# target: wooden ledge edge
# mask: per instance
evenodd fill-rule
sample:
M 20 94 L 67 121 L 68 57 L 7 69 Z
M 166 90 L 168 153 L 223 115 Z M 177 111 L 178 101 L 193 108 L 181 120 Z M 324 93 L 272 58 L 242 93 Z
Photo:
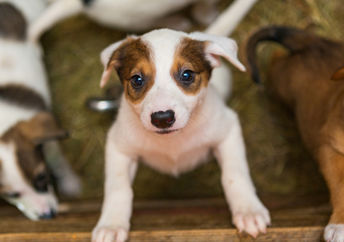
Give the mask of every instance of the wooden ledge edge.
M 250 236 L 239 234 L 236 229 L 193 229 L 189 230 L 170 230 L 134 231 L 130 232 L 130 241 L 224 241 L 232 238 L 235 241 L 251 241 L 252 239 Z M 0 241 L 10 242 L 21 241 L 33 241 L 37 242 L 50 241 L 62 242 L 69 241 L 90 241 L 91 237 L 91 232 L 50 232 L 48 233 L 4 233 L 0 234 Z M 267 233 L 259 235 L 256 241 L 276 241 L 276 239 L 290 238 L 301 239 L 315 239 L 319 240 L 321 238 L 324 228 L 321 226 L 313 226 L 309 227 L 295 227 L 273 228 L 268 228 Z

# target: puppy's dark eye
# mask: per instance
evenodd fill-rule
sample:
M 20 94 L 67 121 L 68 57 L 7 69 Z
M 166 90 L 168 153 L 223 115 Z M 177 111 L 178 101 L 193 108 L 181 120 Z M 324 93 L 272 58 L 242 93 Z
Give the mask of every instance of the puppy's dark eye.
M 8 192 L 10 193 L 5 193 L 1 195 L 8 199 L 16 199 L 20 197 L 22 195 L 18 192 Z
M 180 80 L 183 84 L 188 85 L 189 85 L 194 81 L 195 73 L 193 71 L 189 70 L 186 70 L 182 72 L 180 76 Z
M 48 190 L 48 185 L 50 181 L 49 176 L 47 173 L 42 173 L 44 172 L 40 173 L 34 178 L 33 185 L 38 192 L 47 192 Z
M 142 77 L 139 75 L 136 75 L 132 76 L 130 80 L 131 86 L 135 89 L 139 89 L 143 87 L 145 82 L 144 81 L 143 77 Z

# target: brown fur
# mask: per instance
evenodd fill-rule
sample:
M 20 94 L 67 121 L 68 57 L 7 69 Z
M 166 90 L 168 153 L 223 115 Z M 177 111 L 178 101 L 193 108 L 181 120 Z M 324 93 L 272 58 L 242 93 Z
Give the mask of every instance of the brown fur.
M 124 92 L 128 100 L 134 103 L 139 103 L 144 99 L 145 95 L 153 85 L 154 81 L 155 71 L 153 64 L 151 60 L 150 53 L 148 46 L 139 39 L 135 39 L 129 38 L 113 53 L 108 64 L 108 67 L 113 66 L 116 70 L 122 83 L 124 88 Z M 142 89 L 136 90 L 130 85 L 130 81 L 131 77 L 138 74 L 142 75 L 145 81 L 145 85 Z
M 6 3 L 0 3 L 0 17 L 1 15 L 0 24 L 0 37 L 8 38 L 18 40 L 25 40 L 26 36 L 27 23 L 24 17 L 12 4 L 8 3 L 4 2 Z
M 10 85 L 0 86 L 0 100 L 8 102 L 25 108 L 40 110 L 45 110 L 48 108 L 47 107 L 44 100 L 41 95 L 36 92 L 33 90 L 21 85 L 13 84 L 8 84 Z
M 31 184 L 38 173 L 42 172 L 47 170 L 44 160 L 39 150 L 39 147 L 31 141 L 29 137 L 24 134 L 21 129 L 20 123 L 11 129 L 3 136 L 3 140 L 7 142 L 11 142 L 15 145 L 16 149 L 16 153 L 18 161 L 18 164 L 21 169 L 26 180 Z
M 201 41 L 193 40 L 189 38 L 184 38 L 181 42 L 177 50 L 174 58 L 174 62 L 171 71 L 171 75 L 177 84 L 185 94 L 191 95 L 195 95 L 200 91 L 202 87 L 206 87 L 209 81 L 212 69 L 210 63 L 205 59 L 205 55 L 204 51 L 206 42 Z M 196 74 L 194 82 L 188 86 L 183 85 L 179 80 L 182 70 L 191 70 Z
M 334 80 L 344 80 L 344 67 L 341 67 L 340 69 L 335 72 L 331 79 Z
M 274 93 L 294 111 L 299 130 L 306 146 L 313 156 L 319 163 L 322 172 L 330 189 L 333 212 L 330 223 L 344 223 L 344 105 L 344 80 L 338 81 L 331 80 L 332 75 L 341 67 L 344 65 L 344 45 L 336 42 L 330 41 L 308 33 L 303 33 L 307 38 L 294 39 L 296 46 L 302 47 L 285 56 L 279 57 L 274 59 L 270 69 L 269 76 L 270 84 Z
M 63 130 L 59 129 L 52 115 L 45 112 L 41 112 L 29 120 L 20 122 L 7 131 L 0 139 L 2 142 L 15 144 L 18 163 L 22 170 L 24 176 L 28 182 L 34 185 L 37 180 L 37 176 L 40 174 L 45 174 L 47 178 L 49 178 L 43 154 L 41 145 L 48 140 L 64 137 L 67 133 Z

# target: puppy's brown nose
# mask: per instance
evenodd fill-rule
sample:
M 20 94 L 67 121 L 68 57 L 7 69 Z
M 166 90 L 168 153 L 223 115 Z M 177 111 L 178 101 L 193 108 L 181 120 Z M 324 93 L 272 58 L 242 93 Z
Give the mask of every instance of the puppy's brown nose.
M 168 111 L 161 111 L 155 112 L 151 114 L 151 122 L 155 127 L 160 128 L 162 129 L 171 127 L 175 121 L 175 115 L 174 111 L 170 110 L 166 110 Z

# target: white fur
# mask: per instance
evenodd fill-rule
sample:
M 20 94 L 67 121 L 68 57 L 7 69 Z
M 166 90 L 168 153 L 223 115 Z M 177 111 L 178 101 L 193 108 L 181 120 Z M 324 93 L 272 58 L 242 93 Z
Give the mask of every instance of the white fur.
M 44 66 L 41 59 L 42 57 L 42 52 L 39 45 L 28 42 L 20 42 L 9 40 L 4 39 L 0 39 L 0 85 L 13 84 L 20 84 L 30 88 L 34 90 L 38 93 L 42 95 L 46 103 L 50 106 L 50 96 L 46 80 L 46 75 L 45 71 Z
M 47 0 L 0 0 L 0 2 L 8 2 L 12 4 L 18 9 L 22 12 L 26 20 L 29 24 L 32 24 L 40 15 L 43 11 L 45 9 Z
M 198 0 L 144 0 L 146 1 L 138 0 L 128 0 L 124 1 L 116 0 L 95 0 L 92 7 L 88 8 L 84 8 L 85 13 L 102 24 L 114 27 L 118 27 L 129 30 L 138 31 L 147 30 L 149 27 L 154 25 L 156 20 L 187 5 Z
M 34 90 L 42 96 L 47 104 L 50 105 L 50 96 L 46 80 L 46 73 L 41 59 L 42 57 L 42 52 L 40 46 L 35 43 L 15 41 L 7 39 L 0 39 L 0 85 L 13 84 L 21 84 Z M 2 114 L 0 117 L 0 136 L 8 129 L 19 121 L 31 119 L 37 112 L 32 110 L 28 110 L 2 102 L 0 102 L 0 109 Z M 1 2 L 8 2 L 12 4 L 25 14 L 26 21 L 31 22 L 36 19 L 44 8 L 44 0 L 9 0 Z
M 208 154 L 214 151 L 222 171 L 222 182 L 227 201 L 233 214 L 233 222 L 240 231 L 244 231 L 255 237 L 260 232 L 265 232 L 267 226 L 270 222 L 269 213 L 255 194 L 255 190 L 249 174 L 242 135 L 239 121 L 234 111 L 225 106 L 223 98 L 228 94 L 228 90 L 217 90 L 227 77 L 227 73 L 221 69 L 213 75 L 207 88 L 202 88 L 198 94 L 190 95 L 184 94 L 172 79 L 170 72 L 177 47 L 183 37 L 187 37 L 207 42 L 206 54 L 215 68 L 221 63 L 217 59 L 223 57 L 244 71 L 243 66 L 237 58 L 237 47 L 235 41 L 228 38 L 197 33 L 188 34 L 171 30 L 163 29 L 150 32 L 141 36 L 141 40 L 149 46 L 156 71 L 155 75 L 154 84 L 139 104 L 133 104 L 123 96 L 117 118 L 115 122 L 108 133 L 105 157 L 106 161 L 105 170 L 106 174 L 105 187 L 105 194 L 101 216 L 96 227 L 93 231 L 93 241 L 97 242 L 108 241 L 125 241 L 128 236 L 132 206 L 133 193 L 131 183 L 135 175 L 138 159 L 142 158 L 144 162 L 158 171 L 176 176 L 184 172 L 190 171 L 206 160 Z M 158 129 L 150 123 L 150 115 L 154 112 L 167 110 L 171 109 L 175 112 L 176 122 L 168 129 L 177 131 L 164 135 L 156 133 Z M 102 55 L 102 60 L 105 65 L 105 73 L 108 73 L 107 61 L 110 56 L 109 53 L 117 48 L 117 43 L 105 49 Z M 102 83 L 107 81 L 103 78 Z M 230 86 L 226 85 L 224 89 Z
M 328 224 L 325 229 L 324 236 L 325 241 L 330 242 L 344 242 L 344 224 Z
M 124 29 L 128 31 L 144 31 L 158 26 L 160 23 L 170 25 L 167 27 L 189 26 L 190 24 L 184 19 L 167 15 L 180 9 L 190 4 L 194 4 L 192 13 L 195 19 L 204 24 L 209 24 L 214 20 L 218 13 L 215 7 L 218 0 L 124 0 L 96 0 L 89 6 L 84 6 L 80 0 L 57 0 L 52 2 L 50 7 L 46 10 L 29 30 L 30 39 L 35 40 L 39 39 L 42 34 L 56 23 L 68 17 L 79 13 L 83 13 L 100 23 L 107 26 Z M 234 29 L 247 12 L 257 0 L 236 0 L 214 23 L 212 23 L 207 33 L 219 35 L 228 36 Z M 171 25 L 166 21 L 170 18 Z M 176 23 L 176 20 L 181 23 Z
M 21 42 L 5 39 L 0 39 L 0 85 L 13 84 L 20 84 L 28 87 L 34 90 L 42 96 L 48 105 L 50 104 L 50 98 L 46 82 L 46 76 L 41 57 L 41 51 L 39 45 L 26 42 Z M 0 177 L 1 177 L 1 182 L 7 192 L 18 192 L 22 194 L 20 199 L 13 199 L 8 201 L 17 206 L 29 219 L 37 220 L 39 216 L 50 211 L 50 209 L 57 210 L 57 199 L 52 191 L 43 195 L 39 194 L 24 180 L 15 154 L 17 148 L 12 144 L 0 143 L 0 158 L 2 166 Z M 25 109 L 0 100 L 0 136 L 17 123 L 23 121 L 31 119 L 38 111 Z M 42 1 L 33 0 L 14 0 L 1 2 L 9 2 L 15 5 L 19 10 L 23 11 L 26 21 L 30 22 L 37 17 L 40 11 L 42 11 L 44 5 Z
M 210 24 L 218 14 L 214 6 L 219 0 L 128 0 L 124 1 L 120 0 L 96 0 L 89 6 L 84 6 L 80 0 L 55 0 L 29 30 L 29 38 L 34 41 L 38 40 L 43 33 L 61 20 L 79 13 L 83 13 L 100 23 L 107 26 L 124 29 L 128 31 L 136 31 L 141 32 L 156 27 L 161 23 L 175 26 L 176 29 L 179 26 L 189 26 L 190 24 L 181 18 L 171 16 L 171 24 L 168 24 L 168 19 L 167 15 L 188 5 L 194 4 L 192 11 L 193 16 L 199 22 L 205 24 Z M 211 34 L 227 36 L 231 34 L 234 29 L 257 0 L 235 0 L 214 23 L 213 22 L 205 32 Z M 176 23 L 176 18 L 180 23 Z
M 1 117 L 0 118 L 0 136 L 3 134 L 15 124 L 23 120 L 28 120 L 32 118 L 36 113 L 36 111 L 23 109 L 19 107 L 14 106 L 5 102 L 0 102 Z
M 242 19 L 257 1 L 258 0 L 235 0 L 213 23 L 209 26 L 205 32 L 209 34 L 227 36 L 231 34 L 235 28 L 240 22 Z
M 2 191 L 6 193 L 7 192 L 16 192 L 21 194 L 20 198 L 16 199 L 10 199 L 4 198 L 9 202 L 16 206 L 20 210 L 29 218 L 33 220 L 39 220 L 40 215 L 49 213 L 52 210 L 57 211 L 57 200 L 51 187 L 49 188 L 49 192 L 42 194 L 35 191 L 22 176 L 15 153 L 16 149 L 15 145 L 11 143 L 4 143 L 0 142 L 0 157 L 2 168 L 1 175 Z
M 171 109 L 175 111 L 176 121 L 173 126 L 174 129 L 179 129 L 184 127 L 188 121 L 190 112 L 195 106 L 194 96 L 181 95 L 182 91 L 177 86 L 170 75 L 166 75 L 166 73 L 170 73 L 170 69 L 173 63 L 174 56 L 176 47 L 182 37 L 187 37 L 185 33 L 181 32 L 177 35 L 171 35 L 169 30 L 156 30 L 144 35 L 141 38 L 144 42 L 148 43 L 152 51 L 151 55 L 155 64 L 156 74 L 153 87 L 151 89 L 147 94 L 142 102 L 134 107 L 137 110 L 141 110 L 140 118 L 142 123 L 147 130 L 158 131 L 158 129 L 151 124 L 151 114 L 160 111 L 165 111 Z
M 50 107 L 50 95 L 47 83 L 45 69 L 42 60 L 42 53 L 41 48 L 38 44 L 27 41 L 15 41 L 10 39 L 0 38 L 0 86 L 11 84 L 18 84 L 29 88 L 35 91 L 42 96 L 46 104 Z M 14 144 L 0 143 L 0 148 L 1 172 L 0 177 L 1 183 L 5 188 L 6 192 L 20 192 L 22 196 L 18 199 L 7 200 L 18 207 L 25 215 L 31 219 L 36 220 L 42 215 L 51 210 L 57 211 L 57 200 L 51 187 L 49 193 L 43 194 L 37 193 L 29 183 L 24 178 L 15 154 L 17 148 Z M 80 192 L 80 184 L 78 179 L 66 163 L 59 148 L 57 143 L 44 149 L 47 156 L 54 154 L 55 157 L 59 156 L 58 165 L 53 162 L 57 159 L 47 159 L 54 163 L 55 175 L 59 178 L 65 178 L 58 181 L 59 187 L 68 194 Z M 8 130 L 19 122 L 29 120 L 35 116 L 38 112 L 37 110 L 29 109 L 1 100 L 0 101 L 0 137 Z M 23 12 L 25 18 L 28 24 L 32 23 L 39 15 L 45 6 L 45 0 L 19 0 L 1 1 L 0 2 L 8 2 L 14 5 L 19 11 Z
M 165 16 L 169 13 L 173 12 L 195 2 L 205 0 L 124 0 L 96 0 L 89 6 L 84 6 L 81 2 L 81 0 L 56 0 L 51 5 L 37 21 L 32 27 L 29 32 L 30 39 L 37 40 L 41 34 L 61 20 L 78 13 L 84 13 L 101 24 L 113 27 L 120 28 L 132 31 L 143 31 L 157 25 L 157 20 Z

